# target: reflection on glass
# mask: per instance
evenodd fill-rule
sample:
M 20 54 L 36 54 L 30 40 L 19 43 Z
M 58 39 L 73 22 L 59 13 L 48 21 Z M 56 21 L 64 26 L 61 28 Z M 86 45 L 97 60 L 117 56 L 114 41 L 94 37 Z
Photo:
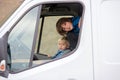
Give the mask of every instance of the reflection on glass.
M 37 15 L 38 7 L 35 8 L 26 14 L 14 28 L 10 34 L 9 39 L 8 37 L 8 42 L 10 46 L 11 51 L 12 63 L 12 67 L 11 65 L 12 71 L 16 71 L 26 69 L 28 66 L 29 68 L 29 63 L 31 55 L 32 45 L 34 36 L 35 28 L 37 17 Z

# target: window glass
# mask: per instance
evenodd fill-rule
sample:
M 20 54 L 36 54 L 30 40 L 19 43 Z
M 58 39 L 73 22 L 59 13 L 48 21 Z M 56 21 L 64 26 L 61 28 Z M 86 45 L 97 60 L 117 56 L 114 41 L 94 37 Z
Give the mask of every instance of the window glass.
M 35 29 L 36 26 L 37 16 L 38 7 L 37 7 L 33 9 L 26 14 L 18 23 L 13 29 L 10 34 L 8 40 L 8 44 L 10 45 L 11 55 L 11 60 L 12 58 L 11 63 L 12 61 L 11 65 L 11 69 L 14 73 L 14 71 L 19 71 L 25 69 L 29 67 L 29 63 L 31 55 L 33 41 Z

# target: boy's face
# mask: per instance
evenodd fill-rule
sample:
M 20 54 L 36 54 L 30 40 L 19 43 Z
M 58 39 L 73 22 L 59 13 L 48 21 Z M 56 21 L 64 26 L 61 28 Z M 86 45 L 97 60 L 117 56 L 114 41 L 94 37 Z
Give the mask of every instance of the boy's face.
M 65 23 L 61 25 L 61 26 L 64 31 L 68 31 L 67 32 L 72 30 L 73 28 L 73 26 L 71 22 L 65 22 Z
M 58 46 L 59 50 L 66 50 L 64 49 L 68 48 L 68 46 L 65 42 L 61 40 L 61 41 L 58 42 Z

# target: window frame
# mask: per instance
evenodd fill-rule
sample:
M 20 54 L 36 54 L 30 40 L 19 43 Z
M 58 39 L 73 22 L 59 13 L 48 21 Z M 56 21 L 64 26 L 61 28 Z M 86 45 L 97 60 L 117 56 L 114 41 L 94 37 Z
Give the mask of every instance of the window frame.
M 35 47 L 37 37 L 36 39 L 38 31 L 38 29 L 39 21 L 38 23 L 39 20 L 37 20 L 38 24 L 37 22 L 36 28 L 35 31 L 36 29 L 33 41 L 33 43 L 32 47 L 33 45 L 32 49 L 30 61 L 29 66 L 30 64 L 29 68 L 27 68 L 23 70 L 22 71 L 29 69 L 33 68 L 32 64 L 33 66 L 33 59 Z M 38 4 L 34 6 L 31 6 L 21 17 L 20 19 L 19 17 L 19 19 L 14 25 L 14 27 L 11 28 L 9 32 L 11 32 L 11 31 L 15 26 L 21 19 L 27 12 L 37 6 L 39 6 L 41 8 L 43 4 Z M 79 45 L 79 40 L 74 51 L 73 51 L 68 55 L 72 54 L 77 48 L 78 43 Z M 39 66 L 46 63 L 50 62 L 52 61 L 46 61 L 48 62 L 45 62 L 41 64 L 35 65 L 38 66 Z M 12 74 L 21 72 L 21 71 L 17 72 L 12 72 L 10 70 L 10 73 L 12 73 Z M 84 7 L 82 3 L 76 2 L 77 3 L 81 5 L 82 5 L 83 8 L 85 8 Z M 83 10 L 82 13 L 81 18 L 83 18 L 84 9 Z M 39 9 L 39 16 L 40 14 L 41 16 L 41 11 Z M 71 4 L 74 2 L 70 2 L 66 4 L 70 4 L 69 3 Z M 63 57 L 61 58 L 63 58 L 68 56 L 69 55 Z M 61 3 L 56 3 L 59 4 L 63 4 Z M 40 16 L 37 18 L 39 19 Z M 80 36 L 79 34 L 78 39 Z M 59 59 L 54 59 L 57 60 Z M 53 61 L 55 60 L 51 60 Z M 81 25 L 82 25 L 82 24 L 81 23 Z M 81 31 L 80 32 L 81 34 Z M 32 66 L 32 67 L 31 68 L 31 66 Z
M 80 44 L 80 36 L 82 35 L 80 34 L 82 30 L 82 21 L 83 21 L 84 13 L 85 10 L 84 10 L 84 6 L 83 3 L 81 3 L 81 2 L 79 3 L 79 2 L 70 2 L 70 3 L 64 3 L 69 5 L 69 4 L 74 4 L 76 3 L 82 6 L 82 13 L 80 14 L 81 15 L 81 25 L 80 26 L 81 26 L 81 28 L 79 33 L 79 36 L 78 36 L 78 42 L 77 42 L 76 48 L 69 53 L 68 53 L 68 55 L 65 55 L 63 57 L 49 60 L 46 59 L 46 61 L 43 59 L 43 63 L 41 63 L 35 66 L 39 66 L 43 64 L 51 62 L 51 61 L 59 60 L 59 59 L 66 57 L 74 53 L 73 52 L 75 52 L 77 50 L 78 46 Z M 57 16 L 57 15 L 47 15 L 47 14 L 45 16 L 41 15 L 43 17 L 45 18 L 45 17 L 48 17 L 48 16 Z M 66 13 L 65 16 L 75 16 L 75 15 L 67 15 Z M 43 27 L 44 24 L 44 21 L 43 20 L 42 27 Z M 54 4 L 62 4 L 62 3 L 54 3 Z M 59 15 L 59 16 L 63 16 L 63 15 Z M 49 3 L 49 4 L 52 4 L 52 3 Z M 43 56 L 46 56 L 46 55 L 43 55 Z M 39 52 L 39 50 L 37 50 Z M 42 33 L 41 34 L 42 35 Z M 79 13 L 78 13 L 79 14 Z M 44 20 L 44 19 L 43 19 Z M 41 39 L 41 38 L 40 38 Z M 40 42 L 41 43 L 41 42 Z

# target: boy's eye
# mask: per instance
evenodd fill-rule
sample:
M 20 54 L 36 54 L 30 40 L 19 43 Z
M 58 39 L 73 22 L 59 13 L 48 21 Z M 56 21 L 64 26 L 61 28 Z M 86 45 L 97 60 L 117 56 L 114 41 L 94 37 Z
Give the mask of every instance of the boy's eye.
M 63 23 L 62 26 L 66 26 L 66 23 Z
M 65 28 L 62 29 L 65 30 Z
M 66 23 L 63 24 L 66 25 Z

